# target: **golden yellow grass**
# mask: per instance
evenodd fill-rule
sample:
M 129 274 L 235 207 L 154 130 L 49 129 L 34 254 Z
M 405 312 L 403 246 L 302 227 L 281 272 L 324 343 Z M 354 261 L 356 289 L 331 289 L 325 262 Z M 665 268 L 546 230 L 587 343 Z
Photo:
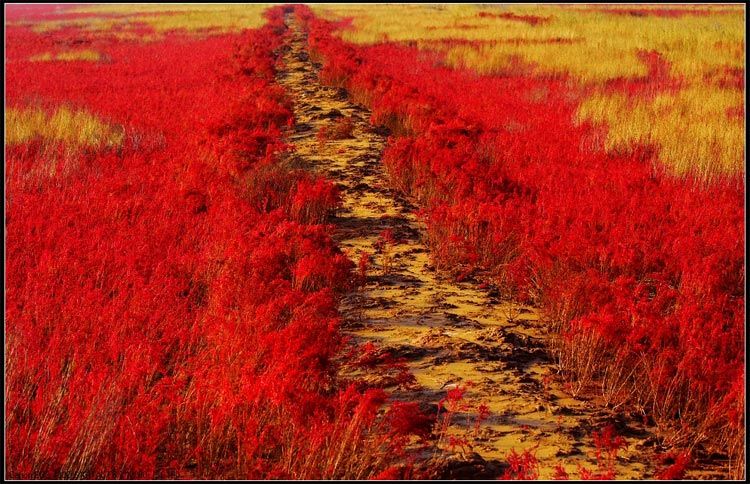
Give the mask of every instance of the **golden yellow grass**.
M 113 147 L 121 145 L 124 139 L 124 130 L 120 127 L 109 125 L 86 111 L 73 109 L 63 106 L 58 108 L 53 112 L 49 112 L 37 107 L 16 108 L 12 107 L 5 109 L 6 136 L 6 146 L 12 146 L 32 141 L 40 141 L 45 144 L 53 144 L 60 143 L 73 150 L 85 147 Z
M 325 18 L 353 17 L 353 28 L 342 32 L 342 39 L 356 43 L 373 43 L 384 40 L 397 41 L 429 41 L 450 39 L 537 42 L 524 45 L 514 43 L 496 44 L 482 51 L 480 56 L 472 47 L 463 46 L 450 49 L 451 60 L 485 73 L 494 72 L 497 66 L 509 63 L 509 57 L 521 55 L 527 61 L 538 65 L 541 73 L 570 73 L 582 80 L 593 81 L 645 74 L 646 70 L 637 56 L 638 50 L 657 50 L 673 63 L 678 73 L 703 71 L 705 67 L 729 65 L 743 67 L 744 24 L 743 9 L 735 7 L 736 13 L 705 16 L 664 17 L 615 15 L 566 6 L 514 5 L 506 8 L 471 5 L 318 5 L 313 8 Z M 538 16 L 550 20 L 533 26 L 522 21 L 493 17 L 479 17 L 480 12 L 492 15 L 509 13 L 521 16 Z M 739 45 L 739 49 L 717 48 L 716 43 Z M 573 42 L 568 44 L 543 43 L 562 41 Z
M 5 124 L 6 148 L 17 146 L 23 151 L 25 143 L 38 142 L 33 148 L 30 164 L 24 162 L 18 163 L 15 157 L 9 157 L 5 167 L 9 174 L 17 173 L 24 186 L 41 188 L 53 184 L 65 183 L 70 176 L 78 171 L 83 160 L 81 156 L 83 150 L 94 150 L 111 149 L 121 147 L 126 139 L 124 127 L 110 124 L 83 110 L 62 106 L 52 110 L 45 110 L 38 106 L 27 107 L 9 107 L 5 109 Z
M 267 9 L 268 5 L 254 4 L 113 4 L 111 5 L 85 5 L 72 9 L 67 9 L 66 13 L 81 13 L 98 14 L 102 16 L 48 20 L 32 23 L 24 22 L 34 30 L 41 33 L 68 27 L 77 27 L 85 30 L 132 40 L 156 40 L 164 33 L 174 31 L 195 34 L 239 32 L 244 29 L 257 28 L 265 23 L 262 13 Z M 154 29 L 155 35 L 135 34 L 127 29 L 143 25 Z
M 353 17 L 352 28 L 341 32 L 343 40 L 363 44 L 385 41 L 416 41 L 420 48 L 443 48 L 449 65 L 488 74 L 513 72 L 519 65 L 538 76 L 569 75 L 578 84 L 592 89 L 595 94 L 582 104 L 578 117 L 608 124 L 610 134 L 606 146 L 616 150 L 633 143 L 653 143 L 658 149 L 662 161 L 680 175 L 691 173 L 704 180 L 720 175 L 744 174 L 744 116 L 727 116 L 728 109 L 744 113 L 744 90 L 710 81 L 723 71 L 732 70 L 744 72 L 744 6 L 676 6 L 666 5 L 636 6 L 642 8 L 708 10 L 711 15 L 685 15 L 677 17 L 618 15 L 599 11 L 580 5 L 521 5 L 499 6 L 459 5 L 316 5 L 313 9 L 323 17 L 332 19 Z M 648 68 L 639 57 L 640 51 L 657 51 L 670 65 L 670 75 L 679 79 L 683 88 L 674 94 L 661 94 L 650 100 L 642 98 L 626 103 L 621 94 L 605 88 L 607 81 L 620 78 L 638 78 L 648 75 Z M 448 39 L 490 41 L 483 44 L 440 47 L 433 42 Z M 518 20 L 493 16 L 506 13 L 549 19 L 534 25 Z M 479 17 L 485 11 L 489 16 Z
M 597 93 L 584 100 L 578 111 L 579 120 L 590 119 L 610 126 L 605 148 L 614 151 L 623 151 L 636 144 L 654 145 L 659 148 L 659 158 L 677 174 L 682 175 L 690 173 L 704 180 L 744 173 L 744 146 L 745 130 L 743 117 L 727 117 L 727 110 L 735 108 L 738 101 L 735 93 L 727 90 L 707 88 L 697 84 L 673 94 L 667 93 L 657 95 L 651 100 L 639 98 L 628 98 L 621 94 Z
M 46 52 L 32 56 L 29 60 L 33 62 L 67 61 L 80 61 L 97 62 L 103 59 L 102 54 L 93 50 L 83 49 L 85 50 L 80 50 L 61 52 L 56 54 L 54 53 Z

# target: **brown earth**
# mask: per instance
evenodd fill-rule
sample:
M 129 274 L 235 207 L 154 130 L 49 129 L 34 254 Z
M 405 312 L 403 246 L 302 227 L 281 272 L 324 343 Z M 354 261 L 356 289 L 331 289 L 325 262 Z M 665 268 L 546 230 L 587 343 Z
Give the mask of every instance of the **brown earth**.
M 363 287 L 345 297 L 340 307 L 344 320 L 343 328 L 354 344 L 375 343 L 378 355 L 402 362 L 415 378 L 414 382 L 399 380 L 398 368 L 386 363 L 352 374 L 376 387 L 386 388 L 395 399 L 418 401 L 423 408 L 434 411 L 449 389 L 467 386 L 462 408 L 454 414 L 440 443 L 442 459 L 450 456 L 439 478 L 486 478 L 500 476 L 510 450 L 533 449 L 540 464 L 540 478 L 552 478 L 555 466 L 561 463 L 572 477 L 577 476 L 579 464 L 596 471 L 597 463 L 592 433 L 611 423 L 627 442 L 614 462 L 617 479 L 646 479 L 654 475 L 653 456 L 656 441 L 640 419 L 606 409 L 599 401 L 571 397 L 557 376 L 557 368 L 546 352 L 543 325 L 536 309 L 504 301 L 472 282 L 453 282 L 436 274 L 422 236 L 423 229 L 410 204 L 390 189 L 379 160 L 387 139 L 369 123 L 370 111 L 352 102 L 344 89 L 323 86 L 318 79 L 318 66 L 310 58 L 305 33 L 291 20 L 291 39 L 285 47 L 278 80 L 294 100 L 295 129 L 287 135 L 294 147 L 293 162 L 319 172 L 340 186 L 344 207 L 336 217 L 334 238 L 345 253 L 357 264 L 363 251 L 371 255 L 367 280 Z M 476 427 L 478 407 L 486 404 L 491 414 Z M 467 443 L 450 449 L 447 436 L 463 437 Z M 391 230 L 396 242 L 383 244 L 380 235 L 386 228 Z M 328 134 L 323 142 L 317 137 L 322 128 Z

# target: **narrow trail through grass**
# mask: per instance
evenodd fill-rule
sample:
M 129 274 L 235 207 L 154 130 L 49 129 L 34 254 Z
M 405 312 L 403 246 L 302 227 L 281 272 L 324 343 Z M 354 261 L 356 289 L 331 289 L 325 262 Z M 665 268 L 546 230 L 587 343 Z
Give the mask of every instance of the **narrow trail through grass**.
M 419 402 L 423 407 L 435 411 L 448 390 L 464 386 L 464 409 L 456 412 L 446 430 L 442 446 L 447 450 L 450 436 L 467 440 L 452 449 L 457 463 L 443 477 L 497 477 L 510 450 L 534 449 L 542 478 L 550 478 L 559 463 L 574 477 L 580 464 L 594 471 L 597 465 L 593 433 L 611 423 L 627 441 L 614 463 L 617 478 L 653 477 L 651 434 L 634 418 L 622 416 L 594 402 L 571 398 L 554 377 L 555 365 L 545 352 L 541 319 L 534 308 L 516 305 L 500 299 L 474 282 L 454 282 L 440 277 L 432 266 L 419 222 L 409 203 L 390 190 L 379 160 L 387 139 L 369 123 L 370 111 L 350 101 L 345 90 L 321 85 L 317 74 L 319 67 L 310 58 L 306 36 L 292 16 L 288 18 L 291 37 L 283 52 L 283 67 L 277 79 L 293 99 L 296 126 L 287 136 L 294 147 L 293 162 L 319 172 L 339 185 L 344 207 L 333 221 L 337 227 L 334 237 L 341 248 L 356 264 L 364 252 L 370 255 L 365 285 L 345 298 L 340 308 L 344 321 L 344 331 L 358 344 L 374 343 L 380 356 L 386 353 L 402 362 L 415 377 L 415 382 L 400 381 L 397 367 L 381 363 L 356 375 L 376 387 L 386 388 L 395 398 Z M 490 415 L 476 427 L 479 405 L 486 405 Z

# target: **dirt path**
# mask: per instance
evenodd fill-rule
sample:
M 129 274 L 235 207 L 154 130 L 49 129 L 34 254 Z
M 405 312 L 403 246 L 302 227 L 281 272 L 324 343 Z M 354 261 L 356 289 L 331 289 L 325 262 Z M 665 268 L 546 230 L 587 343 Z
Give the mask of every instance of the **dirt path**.
M 410 206 L 389 190 L 379 159 L 386 140 L 369 124 L 369 111 L 349 101 L 344 90 L 322 86 L 317 78 L 317 66 L 310 60 L 305 36 L 291 18 L 292 36 L 283 56 L 285 68 L 278 79 L 294 99 L 296 127 L 287 137 L 295 146 L 296 162 L 319 171 L 340 185 L 344 206 L 335 221 L 338 228 L 334 235 L 342 250 L 357 264 L 362 251 L 372 254 L 366 286 L 346 297 L 341 306 L 345 330 L 357 343 L 372 342 L 382 351 L 402 359 L 416 378 L 416 384 L 398 386 L 394 369 L 382 364 L 363 375 L 373 385 L 387 388 L 395 397 L 419 402 L 434 409 L 449 389 L 472 382 L 465 393 L 466 410 L 456 413 L 446 434 L 467 438 L 466 444 L 453 450 L 462 460 L 474 463 L 444 477 L 493 477 L 500 469 L 491 462 L 505 462 L 510 449 L 536 448 L 542 478 L 553 476 L 554 466 L 562 463 L 571 476 L 576 476 L 579 463 L 593 470 L 596 463 L 592 432 L 613 421 L 629 445 L 619 453 L 616 464 L 617 479 L 652 477 L 651 460 L 644 456 L 648 434 L 631 421 L 619 420 L 593 403 L 570 398 L 552 377 L 556 369 L 544 351 L 538 314 L 533 308 L 515 306 L 497 299 L 473 283 L 456 283 L 440 278 L 432 268 L 426 246 L 420 238 L 421 227 Z M 316 136 L 321 129 L 330 130 L 346 117 L 354 123 L 351 137 L 321 143 Z M 488 407 L 491 415 L 475 430 L 476 410 L 481 403 Z M 391 230 L 396 242 L 379 248 L 382 231 Z

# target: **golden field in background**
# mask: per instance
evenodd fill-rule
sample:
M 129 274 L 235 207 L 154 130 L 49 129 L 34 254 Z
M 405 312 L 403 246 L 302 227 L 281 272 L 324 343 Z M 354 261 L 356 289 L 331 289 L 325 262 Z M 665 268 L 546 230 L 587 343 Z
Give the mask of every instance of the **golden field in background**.
M 103 57 L 100 52 L 88 49 L 83 50 L 79 50 L 56 53 L 47 52 L 35 55 L 29 58 L 30 61 L 35 62 L 68 61 L 82 61 L 97 62 L 103 59 Z
M 46 111 L 40 108 L 34 107 L 20 109 L 11 107 L 5 109 L 6 138 L 6 146 L 12 146 L 36 140 L 46 144 L 61 143 L 72 149 L 77 149 L 85 147 L 114 147 L 122 144 L 124 137 L 123 128 L 111 126 L 85 111 L 72 109 L 62 106 L 52 113 Z
M 652 145 L 658 149 L 660 160 L 679 175 L 690 173 L 702 180 L 744 174 L 744 8 L 738 5 L 697 6 L 675 5 L 625 6 L 585 5 L 521 5 L 499 6 L 460 5 L 317 5 L 313 10 L 327 19 L 352 18 L 352 25 L 340 33 L 344 40 L 360 44 L 388 41 L 416 43 L 419 48 L 443 51 L 448 65 L 490 75 L 525 74 L 542 77 L 569 76 L 573 86 L 585 94 L 579 112 L 579 119 L 605 123 L 610 128 L 606 148 L 620 150 L 637 145 Z M 637 92 L 612 87 L 617 82 L 621 86 L 630 80 L 644 84 Z
M 180 31 L 194 34 L 205 33 L 225 33 L 261 27 L 266 21 L 261 14 L 269 7 L 263 4 L 155 4 L 151 5 L 141 4 L 105 4 L 103 5 L 85 5 L 65 10 L 66 13 L 95 14 L 90 17 L 65 18 L 58 20 L 50 20 L 29 24 L 35 32 L 40 33 L 64 28 L 73 27 L 95 32 L 104 32 L 111 35 L 115 29 L 119 38 L 144 41 L 159 39 L 162 34 L 171 31 Z M 136 34 L 128 31 L 142 26 L 154 30 L 154 35 Z

